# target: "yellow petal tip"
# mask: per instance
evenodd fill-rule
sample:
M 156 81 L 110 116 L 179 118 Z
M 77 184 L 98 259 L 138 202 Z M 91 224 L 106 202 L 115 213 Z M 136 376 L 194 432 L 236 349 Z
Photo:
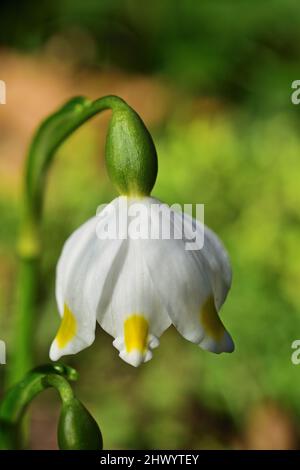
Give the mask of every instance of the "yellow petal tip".
M 129 353 L 134 350 L 138 351 L 142 354 L 146 352 L 148 344 L 148 339 L 149 325 L 147 320 L 141 315 L 133 314 L 126 319 L 124 323 L 124 341 L 127 353 Z
M 76 335 L 77 327 L 77 323 L 76 319 L 74 315 L 67 305 L 66 303 L 64 306 L 64 312 L 62 320 L 58 331 L 55 339 L 57 344 L 60 349 L 64 348 L 74 337 Z
M 200 321 L 205 331 L 210 337 L 216 341 L 220 341 L 222 338 L 225 330 L 216 310 L 214 300 L 212 296 L 209 296 L 202 306 L 200 313 Z

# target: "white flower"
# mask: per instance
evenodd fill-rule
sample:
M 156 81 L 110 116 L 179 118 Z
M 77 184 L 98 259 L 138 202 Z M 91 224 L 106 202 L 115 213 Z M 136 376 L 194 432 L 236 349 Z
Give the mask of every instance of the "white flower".
M 158 346 L 161 335 L 172 323 L 183 337 L 204 349 L 217 353 L 233 351 L 234 347 L 232 340 L 219 318 L 218 313 L 226 298 L 231 282 L 231 269 L 225 249 L 215 234 L 201 223 L 184 214 L 184 220 L 192 222 L 200 234 L 204 232 L 204 245 L 202 249 L 190 251 L 185 249 L 185 239 L 178 236 L 182 229 L 182 215 L 167 208 L 173 231 L 172 239 L 135 237 L 128 231 L 130 236 L 113 239 L 106 238 L 107 227 L 104 222 L 114 224 L 115 214 L 122 220 L 130 220 L 128 211 L 135 200 L 120 196 L 107 206 L 103 220 L 96 216 L 89 220 L 73 233 L 66 242 L 57 266 L 56 295 L 60 315 L 62 319 L 61 326 L 50 348 L 50 359 L 57 360 L 63 355 L 76 353 L 92 344 L 95 336 L 96 320 L 114 339 L 113 344 L 119 351 L 119 356 L 134 367 L 151 359 L 152 349 Z M 151 207 L 162 208 L 162 203 L 150 197 L 143 197 L 138 202 L 147 210 L 149 224 L 154 228 L 160 223 L 156 212 L 150 211 Z M 129 206 L 119 203 L 126 200 Z

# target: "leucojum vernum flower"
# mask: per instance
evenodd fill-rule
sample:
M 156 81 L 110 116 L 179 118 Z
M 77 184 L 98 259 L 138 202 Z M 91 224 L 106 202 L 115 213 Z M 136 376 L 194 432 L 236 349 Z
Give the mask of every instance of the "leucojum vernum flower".
M 64 355 L 77 353 L 94 342 L 96 322 L 115 339 L 113 343 L 122 359 L 134 367 L 152 359 L 152 350 L 159 345 L 159 337 L 172 323 L 183 337 L 204 349 L 215 353 L 232 352 L 234 348 L 233 342 L 219 317 L 218 313 L 225 300 L 231 284 L 231 269 L 227 253 L 218 237 L 201 222 L 186 214 L 177 212 L 150 195 L 157 176 L 157 154 L 151 137 L 140 117 L 122 100 L 112 96 L 112 115 L 106 143 L 106 162 L 109 176 L 121 194 L 102 211 L 91 218 L 74 232 L 65 243 L 57 266 L 56 281 L 56 297 L 59 311 L 62 321 L 50 350 L 50 358 L 55 361 Z M 196 234 L 202 242 L 192 249 L 187 249 L 186 244 Z M 163 221 L 171 229 L 168 237 L 163 236 Z M 108 236 L 112 226 L 116 229 L 116 236 Z M 144 230 L 147 224 L 147 236 L 136 236 Z M 126 230 L 119 228 L 123 224 Z M 135 210 L 138 204 L 139 212 Z

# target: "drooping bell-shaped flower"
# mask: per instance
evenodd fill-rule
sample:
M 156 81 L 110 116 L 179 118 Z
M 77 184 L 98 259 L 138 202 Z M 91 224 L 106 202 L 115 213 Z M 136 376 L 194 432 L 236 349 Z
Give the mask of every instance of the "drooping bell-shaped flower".
M 113 112 L 106 148 L 106 157 L 109 174 L 122 195 L 114 200 L 99 214 L 89 220 L 73 233 L 66 242 L 57 266 L 56 297 L 62 322 L 50 350 L 50 358 L 55 361 L 64 355 L 76 353 L 94 343 L 96 322 L 114 338 L 113 344 L 119 351 L 119 356 L 134 367 L 151 359 L 153 349 L 158 346 L 161 335 L 172 323 L 183 337 L 204 349 L 217 353 L 233 351 L 234 347 L 232 340 L 220 319 L 218 313 L 226 298 L 231 282 L 231 269 L 226 251 L 217 236 L 201 222 L 176 211 L 149 195 L 156 179 L 157 167 L 157 157 L 151 137 L 137 114 L 122 101 L 121 109 Z M 195 239 L 199 242 L 191 249 L 187 249 L 188 240 Z M 162 227 L 167 227 L 169 231 L 166 237 Z

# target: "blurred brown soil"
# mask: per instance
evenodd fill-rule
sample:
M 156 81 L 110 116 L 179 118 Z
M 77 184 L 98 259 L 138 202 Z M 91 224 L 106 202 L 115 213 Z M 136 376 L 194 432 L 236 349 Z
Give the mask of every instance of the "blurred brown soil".
M 248 417 L 245 424 L 244 437 L 237 447 L 254 450 L 288 450 L 299 449 L 299 437 L 296 430 L 294 419 L 291 413 L 275 402 L 263 402 L 249 410 Z

